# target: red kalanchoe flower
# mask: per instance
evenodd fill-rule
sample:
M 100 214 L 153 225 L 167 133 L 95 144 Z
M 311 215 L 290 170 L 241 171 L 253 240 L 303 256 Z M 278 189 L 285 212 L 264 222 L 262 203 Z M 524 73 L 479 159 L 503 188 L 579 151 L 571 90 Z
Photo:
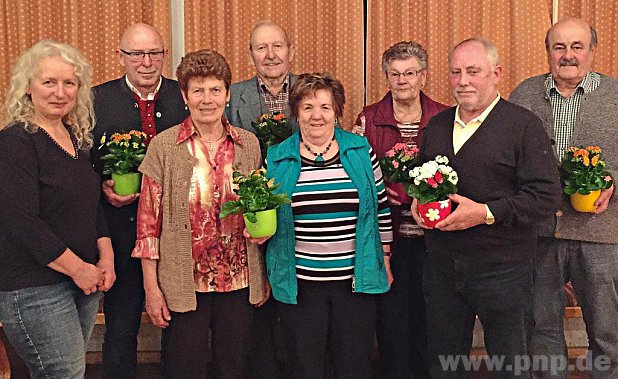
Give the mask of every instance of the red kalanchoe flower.
M 443 178 L 441 173 L 439 172 L 441 171 L 436 171 L 436 172 L 433 179 L 439 184 L 441 184 L 443 182 Z
M 437 188 L 438 186 L 438 184 L 434 178 L 429 178 L 428 180 L 427 178 L 427 183 L 433 188 Z

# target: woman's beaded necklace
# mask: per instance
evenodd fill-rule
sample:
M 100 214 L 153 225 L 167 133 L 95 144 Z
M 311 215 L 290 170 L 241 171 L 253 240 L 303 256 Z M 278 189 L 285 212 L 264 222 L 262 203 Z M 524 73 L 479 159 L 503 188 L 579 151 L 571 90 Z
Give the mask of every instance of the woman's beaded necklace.
M 314 163 L 316 166 L 320 167 L 324 165 L 324 160 L 323 156 L 328 152 L 331 147 L 334 140 L 335 140 L 334 134 L 331 140 L 326 147 L 325 150 L 320 153 L 317 153 L 312 150 L 304 141 L 301 134 L 300 140 L 303 145 L 309 153 L 313 154 L 315 156 Z
M 394 111 L 393 114 L 393 115 L 395 119 L 399 124 L 407 126 L 416 124 L 420 123 L 422 116 L 422 108 L 421 108 L 416 116 L 411 119 L 411 121 L 407 121 L 407 122 L 404 121 L 399 119 L 395 113 Z
M 74 160 L 78 160 L 79 158 L 79 151 L 76 139 L 68 128 L 67 129 L 69 133 L 69 134 L 75 154 L 73 155 L 58 143 L 43 127 L 39 126 L 39 130 L 43 132 L 61 151 L 69 157 Z

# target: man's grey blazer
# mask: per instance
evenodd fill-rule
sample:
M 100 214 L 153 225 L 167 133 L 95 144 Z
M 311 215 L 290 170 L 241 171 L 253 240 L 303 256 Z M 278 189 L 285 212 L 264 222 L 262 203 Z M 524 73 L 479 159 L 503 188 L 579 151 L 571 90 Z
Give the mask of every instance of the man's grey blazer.
M 255 133 L 254 129 L 251 125 L 251 121 L 255 121 L 260 115 L 267 112 L 267 108 L 262 96 L 259 92 L 258 87 L 257 77 L 255 76 L 250 79 L 232 84 L 230 91 L 230 100 L 225 111 L 225 115 L 229 122 L 233 125 Z M 288 104 L 284 111 L 294 131 L 298 130 L 298 125 L 296 119 L 292 117 L 290 109 Z M 290 87 L 293 85 L 298 75 L 290 74 Z

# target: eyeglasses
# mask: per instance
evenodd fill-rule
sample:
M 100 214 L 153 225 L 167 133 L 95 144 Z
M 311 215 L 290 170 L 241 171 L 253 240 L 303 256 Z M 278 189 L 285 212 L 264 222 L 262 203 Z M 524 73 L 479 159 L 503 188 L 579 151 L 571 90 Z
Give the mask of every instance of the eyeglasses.
M 422 69 L 418 69 L 420 70 L 409 70 L 403 73 L 395 72 L 387 72 L 387 78 L 393 80 L 398 80 L 400 76 L 404 76 L 404 78 L 411 79 L 415 77 L 424 70 Z
M 143 61 L 144 57 L 148 55 L 152 61 L 161 61 L 164 56 L 165 50 L 147 52 L 141 51 L 126 51 L 122 49 L 118 49 L 123 53 L 127 55 L 132 62 L 139 62 Z

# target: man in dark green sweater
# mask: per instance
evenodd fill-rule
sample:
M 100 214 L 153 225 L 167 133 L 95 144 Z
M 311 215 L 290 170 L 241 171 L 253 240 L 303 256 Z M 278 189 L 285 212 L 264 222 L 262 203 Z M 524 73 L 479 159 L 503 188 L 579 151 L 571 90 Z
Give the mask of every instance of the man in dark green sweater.
M 516 377 L 527 370 L 528 342 L 533 323 L 532 310 L 533 260 L 536 249 L 536 234 L 533 223 L 556 212 L 560 195 L 559 175 L 556 165 L 551 162 L 551 144 L 541 122 L 533 113 L 500 98 L 497 88 L 502 72 L 496 46 L 487 40 L 476 38 L 460 42 L 449 55 L 449 77 L 452 93 L 458 105 L 435 116 L 427 125 L 420 155 L 422 162 L 432 160 L 438 155 L 449 157 L 449 164 L 459 173 L 458 194 L 450 196 L 456 207 L 451 214 L 426 233 L 428 256 L 425 266 L 424 289 L 427 306 L 430 370 L 432 378 L 455 378 L 466 377 L 464 364 L 447 365 L 449 360 L 466 359 L 471 349 L 474 322 L 477 315 L 483 324 L 487 351 L 491 357 L 503 363 L 493 368 L 497 377 Z M 411 207 L 417 222 L 422 223 L 417 213 L 415 200 Z

